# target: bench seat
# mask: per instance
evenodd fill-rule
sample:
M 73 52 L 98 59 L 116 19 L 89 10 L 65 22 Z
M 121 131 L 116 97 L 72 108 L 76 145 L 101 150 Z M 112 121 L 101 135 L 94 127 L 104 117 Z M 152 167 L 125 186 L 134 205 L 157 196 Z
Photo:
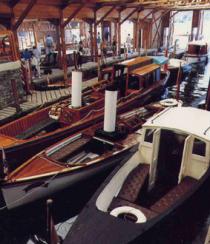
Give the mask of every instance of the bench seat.
M 181 182 L 180 184 L 179 184 L 171 190 L 154 204 L 150 207 L 151 210 L 157 212 L 157 213 L 161 213 L 168 209 L 170 207 L 177 201 L 186 194 L 196 185 L 197 181 L 198 180 L 191 178 L 193 177 L 185 177 Z
M 134 202 L 137 200 L 139 193 L 143 186 L 147 177 L 148 177 L 149 173 L 149 165 L 145 164 L 139 164 L 127 177 L 124 183 L 123 184 L 121 189 L 117 197 L 130 202 Z

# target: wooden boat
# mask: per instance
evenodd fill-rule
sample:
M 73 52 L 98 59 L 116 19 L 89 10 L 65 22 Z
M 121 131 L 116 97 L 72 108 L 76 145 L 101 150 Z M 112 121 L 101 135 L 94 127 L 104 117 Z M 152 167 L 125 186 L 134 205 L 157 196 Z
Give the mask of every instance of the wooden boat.
M 151 56 L 153 59 L 154 63 L 161 65 L 162 67 L 166 69 L 166 68 L 170 71 L 170 75 L 168 81 L 167 86 L 170 86 L 175 84 L 177 80 L 177 77 L 179 70 L 181 64 L 181 75 L 180 80 L 181 82 L 187 78 L 191 72 L 193 67 L 184 60 L 175 58 L 168 58 L 164 56 Z
M 185 57 L 185 59 L 188 63 L 193 65 L 193 66 L 201 64 L 203 66 L 207 64 L 208 60 L 208 48 L 207 43 L 200 41 L 196 41 L 188 43 L 188 49 L 184 57 Z
M 9 163 L 10 169 L 14 169 L 21 162 L 26 160 L 40 151 L 44 148 L 76 132 L 102 120 L 103 119 L 104 99 L 104 91 L 108 85 L 106 84 L 101 87 L 95 87 L 92 92 L 84 96 L 83 97 L 83 106 L 79 108 L 72 108 L 68 105 L 71 103 L 67 101 L 50 108 L 46 108 L 28 115 L 0 128 L 0 147 L 3 147 L 6 155 L 7 160 Z M 165 84 L 166 83 L 170 72 L 160 73 L 160 67 L 154 64 L 150 64 L 140 68 L 134 69 L 132 71 L 129 75 L 131 79 L 136 79 L 135 87 L 131 82 L 132 87 L 127 87 L 126 92 L 128 95 L 124 97 L 123 92 L 119 93 L 117 109 L 118 113 L 121 113 L 142 105 L 149 102 L 153 98 L 162 93 Z M 118 81 L 114 82 L 114 86 L 120 86 L 121 91 L 124 89 L 121 85 Z M 138 62 L 141 66 L 142 63 L 140 58 L 138 58 Z M 137 61 L 135 63 L 135 68 L 137 65 Z M 145 56 L 143 60 L 145 61 Z
M 188 62 L 184 60 L 171 58 L 168 62 L 168 69 L 170 72 L 169 85 L 172 85 L 176 83 L 178 72 L 181 65 L 181 77 L 180 81 L 187 79 L 192 70 L 192 68 L 191 64 L 187 63 Z
M 36 155 L 9 174 L 2 183 L 1 187 L 4 198 L 8 208 L 10 209 L 36 200 L 50 195 L 69 186 L 73 186 L 77 183 L 90 177 L 98 173 L 113 167 L 121 160 L 129 155 L 132 148 L 138 144 L 139 133 L 134 133 L 138 130 L 148 117 L 151 117 L 154 113 L 163 109 L 161 104 L 156 103 L 149 106 L 139 108 L 126 113 L 119 116 L 117 120 L 117 128 L 115 132 L 111 133 L 106 133 L 101 129 L 103 124 L 99 123 L 70 137 L 69 137 L 50 147 Z
M 71 228 L 64 243 L 76 243 L 80 244 L 85 243 L 114 243 L 154 243 L 155 236 L 151 232 L 161 224 L 166 223 L 166 220 L 181 212 L 192 200 L 194 195 L 209 184 L 210 170 L 210 129 L 209 124 L 210 116 L 210 112 L 208 111 L 187 107 L 180 108 L 169 108 L 155 115 L 146 122 L 143 126 L 139 149 L 128 161 L 117 167 L 105 181 L 82 211 L 76 221 Z

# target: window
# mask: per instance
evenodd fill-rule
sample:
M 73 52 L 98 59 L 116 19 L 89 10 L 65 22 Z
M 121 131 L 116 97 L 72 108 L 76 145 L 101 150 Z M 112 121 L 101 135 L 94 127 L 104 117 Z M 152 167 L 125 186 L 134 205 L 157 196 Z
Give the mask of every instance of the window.
M 194 140 L 192 153 L 197 155 L 205 157 L 206 153 L 206 143 L 203 141 L 200 140 L 196 138 Z
M 153 141 L 153 135 L 155 130 L 153 129 L 147 129 L 145 133 L 145 136 L 144 141 L 150 143 L 154 142 Z

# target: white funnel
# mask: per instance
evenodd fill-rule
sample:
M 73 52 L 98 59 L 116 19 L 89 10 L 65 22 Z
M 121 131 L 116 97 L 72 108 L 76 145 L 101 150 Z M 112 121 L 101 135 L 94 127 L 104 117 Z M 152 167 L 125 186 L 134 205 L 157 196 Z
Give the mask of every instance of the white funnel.
M 82 72 L 80 71 L 72 71 L 72 95 L 71 99 L 72 99 L 71 105 L 73 108 L 77 108 L 81 107 L 82 103 Z
M 116 121 L 117 103 L 117 96 L 118 92 L 117 91 L 113 91 L 107 90 L 105 92 L 105 106 L 104 123 L 104 131 L 109 132 L 114 132 L 115 130 Z

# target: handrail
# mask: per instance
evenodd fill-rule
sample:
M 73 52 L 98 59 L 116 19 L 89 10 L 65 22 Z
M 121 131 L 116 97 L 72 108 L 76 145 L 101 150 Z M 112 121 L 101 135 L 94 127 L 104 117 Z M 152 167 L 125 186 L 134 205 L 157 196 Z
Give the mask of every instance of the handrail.
M 164 110 L 163 111 L 163 112 L 158 114 L 156 117 L 151 120 L 152 125 L 154 121 L 154 120 L 158 118 L 166 112 L 172 108 L 170 107 L 169 107 Z
M 204 134 L 205 136 L 207 132 L 210 128 L 210 125 L 204 132 Z

